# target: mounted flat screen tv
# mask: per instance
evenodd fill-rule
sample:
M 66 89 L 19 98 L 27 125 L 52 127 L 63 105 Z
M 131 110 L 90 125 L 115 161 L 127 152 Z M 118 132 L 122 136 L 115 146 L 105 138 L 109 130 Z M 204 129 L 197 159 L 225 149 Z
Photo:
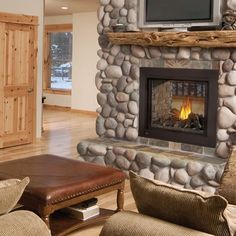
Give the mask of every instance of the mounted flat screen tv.
M 220 7 L 220 0 L 139 0 L 139 28 L 176 28 L 180 27 L 185 28 L 204 26 L 210 27 L 219 26 L 221 20 Z

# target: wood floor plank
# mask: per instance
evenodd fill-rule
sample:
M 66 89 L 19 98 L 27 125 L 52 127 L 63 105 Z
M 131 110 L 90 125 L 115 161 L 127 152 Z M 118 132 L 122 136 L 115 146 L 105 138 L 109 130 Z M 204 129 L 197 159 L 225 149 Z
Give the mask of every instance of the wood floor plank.
M 30 144 L 1 149 L 0 150 L 0 162 L 42 154 L 48 153 L 65 157 L 70 158 L 78 159 L 78 154 L 76 148 L 77 145 L 81 140 L 89 138 L 94 138 L 97 136 L 95 130 L 95 119 L 94 115 L 82 114 L 75 112 L 55 110 L 48 109 L 44 109 L 43 116 L 43 124 L 44 131 L 41 138 L 36 140 L 35 144 Z M 116 192 L 111 192 L 98 197 L 99 206 L 110 209 L 116 209 Z M 96 224 L 96 225 L 75 231 L 67 236 L 98 236 L 103 224 Z M 133 199 L 128 181 L 126 181 L 125 194 L 125 209 L 130 210 L 137 211 Z

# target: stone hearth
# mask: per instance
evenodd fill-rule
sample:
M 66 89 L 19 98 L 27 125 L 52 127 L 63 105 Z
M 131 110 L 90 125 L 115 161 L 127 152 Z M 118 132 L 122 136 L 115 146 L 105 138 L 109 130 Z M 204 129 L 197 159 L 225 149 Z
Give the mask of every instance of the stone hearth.
M 82 141 L 78 144 L 77 148 L 82 160 L 95 163 L 102 165 L 106 165 L 121 169 L 128 174 L 128 171 L 131 170 L 139 174 L 148 178 L 155 179 L 178 186 L 190 189 L 196 189 L 213 193 L 219 185 L 220 179 L 224 169 L 225 163 L 225 159 L 188 152 L 169 150 L 148 145 L 142 145 L 137 142 L 133 142 L 114 139 L 102 138 L 97 139 L 91 139 Z
M 230 136 L 236 132 L 236 98 L 235 94 L 236 86 L 236 49 L 232 48 L 173 47 L 140 46 L 136 45 L 114 45 L 109 40 L 106 33 L 112 31 L 112 26 L 118 23 L 126 24 L 128 32 L 137 30 L 137 0 L 100 0 L 101 5 L 98 11 L 99 24 L 97 28 L 99 36 L 98 40 L 101 48 L 98 52 L 99 60 L 97 64 L 98 71 L 95 81 L 98 90 L 97 99 L 99 106 L 97 110 L 98 116 L 96 123 L 96 132 L 101 137 L 100 141 L 84 141 L 77 146 L 80 154 L 86 161 L 115 166 L 125 171 L 132 170 L 146 176 L 190 188 L 199 188 L 211 191 L 218 185 L 224 163 L 229 155 L 231 142 Z M 216 129 L 216 137 L 217 143 L 215 148 L 206 147 L 140 137 L 138 133 L 139 105 L 139 87 L 140 67 L 178 68 L 195 69 L 219 69 L 218 88 L 218 111 Z M 138 147 L 146 144 L 155 146 L 151 152 Z M 132 149 L 126 142 L 128 141 L 134 142 Z M 166 151 L 160 151 L 163 146 Z M 109 139 L 114 140 L 109 143 Z

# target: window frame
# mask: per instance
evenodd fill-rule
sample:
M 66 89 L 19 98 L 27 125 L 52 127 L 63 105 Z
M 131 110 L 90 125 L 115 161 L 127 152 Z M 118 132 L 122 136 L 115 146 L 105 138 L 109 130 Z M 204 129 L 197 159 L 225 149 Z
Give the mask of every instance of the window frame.
M 49 43 L 50 41 L 49 39 L 50 33 L 55 32 L 72 32 L 73 30 L 73 25 L 71 24 L 54 24 L 50 25 L 45 25 L 44 30 L 44 47 L 43 74 L 43 91 L 48 93 L 55 94 L 67 95 L 71 95 L 71 89 L 57 89 L 51 88 L 51 75 L 50 77 L 51 72 L 49 56 L 50 56 L 50 47 Z

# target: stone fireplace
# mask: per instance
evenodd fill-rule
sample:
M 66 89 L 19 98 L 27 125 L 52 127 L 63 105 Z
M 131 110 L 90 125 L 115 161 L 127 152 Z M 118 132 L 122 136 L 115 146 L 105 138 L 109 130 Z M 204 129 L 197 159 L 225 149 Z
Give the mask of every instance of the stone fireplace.
M 235 87 L 236 73 L 234 69 L 234 49 L 226 48 L 209 49 L 192 47 L 186 48 L 181 47 L 177 48 L 157 47 L 143 47 L 135 45 L 111 45 L 109 53 L 100 51 L 98 52 L 101 57 L 97 65 L 99 71 L 96 78 L 97 84 L 100 91 L 97 96 L 98 102 L 100 106 L 98 110 L 99 115 L 97 119 L 97 134 L 102 137 L 115 138 L 133 141 L 139 141 L 146 144 L 151 144 L 177 150 L 188 151 L 214 156 L 215 155 L 223 158 L 227 158 L 229 154 L 230 135 L 235 132 L 235 123 L 236 117 L 235 102 Z M 210 86 L 212 93 L 210 103 L 205 105 L 205 107 L 214 109 L 208 115 L 208 126 L 215 126 L 210 129 L 214 132 L 215 137 L 212 137 L 213 133 L 211 133 L 211 138 L 216 140 L 209 145 L 205 143 L 192 145 L 180 140 L 176 142 L 170 139 L 162 138 L 143 138 L 138 135 L 139 125 L 139 116 L 147 115 L 144 109 L 139 114 L 139 104 L 145 101 L 144 94 L 140 94 L 140 85 L 142 82 L 140 79 L 140 67 L 150 68 L 179 69 L 201 70 L 203 75 L 209 73 L 214 73 L 214 78 L 208 76 L 203 79 L 211 78 L 208 80 L 215 84 Z M 215 108 L 218 112 L 215 116 Z
M 144 46 L 133 44 L 114 44 L 109 41 L 107 33 L 112 31 L 112 26 L 117 23 L 125 24 L 127 31 L 138 31 L 136 22 L 137 14 L 137 0 L 100 0 L 101 5 L 98 11 L 99 25 L 98 23 L 99 43 L 101 48 L 98 52 L 99 60 L 97 64 L 98 71 L 95 80 L 98 90 L 97 99 L 99 106 L 97 110 L 96 131 L 100 138 L 93 140 L 85 140 L 78 144 L 78 151 L 81 157 L 86 161 L 112 166 L 121 169 L 126 172 L 132 170 L 144 176 L 188 188 L 200 189 L 205 191 L 214 192 L 218 185 L 230 150 L 231 141 L 230 136 L 236 132 L 236 52 L 235 48 L 187 46 L 189 47 Z M 187 107 L 188 104 L 192 109 L 184 119 L 180 119 L 181 107 Z M 143 80 L 143 72 L 149 69 L 149 82 Z M 156 78 L 152 76 L 153 71 L 160 73 Z M 163 71 L 168 72 L 166 76 L 162 76 Z M 155 131 L 150 131 L 150 126 Z M 148 88 L 152 93 L 148 94 Z

